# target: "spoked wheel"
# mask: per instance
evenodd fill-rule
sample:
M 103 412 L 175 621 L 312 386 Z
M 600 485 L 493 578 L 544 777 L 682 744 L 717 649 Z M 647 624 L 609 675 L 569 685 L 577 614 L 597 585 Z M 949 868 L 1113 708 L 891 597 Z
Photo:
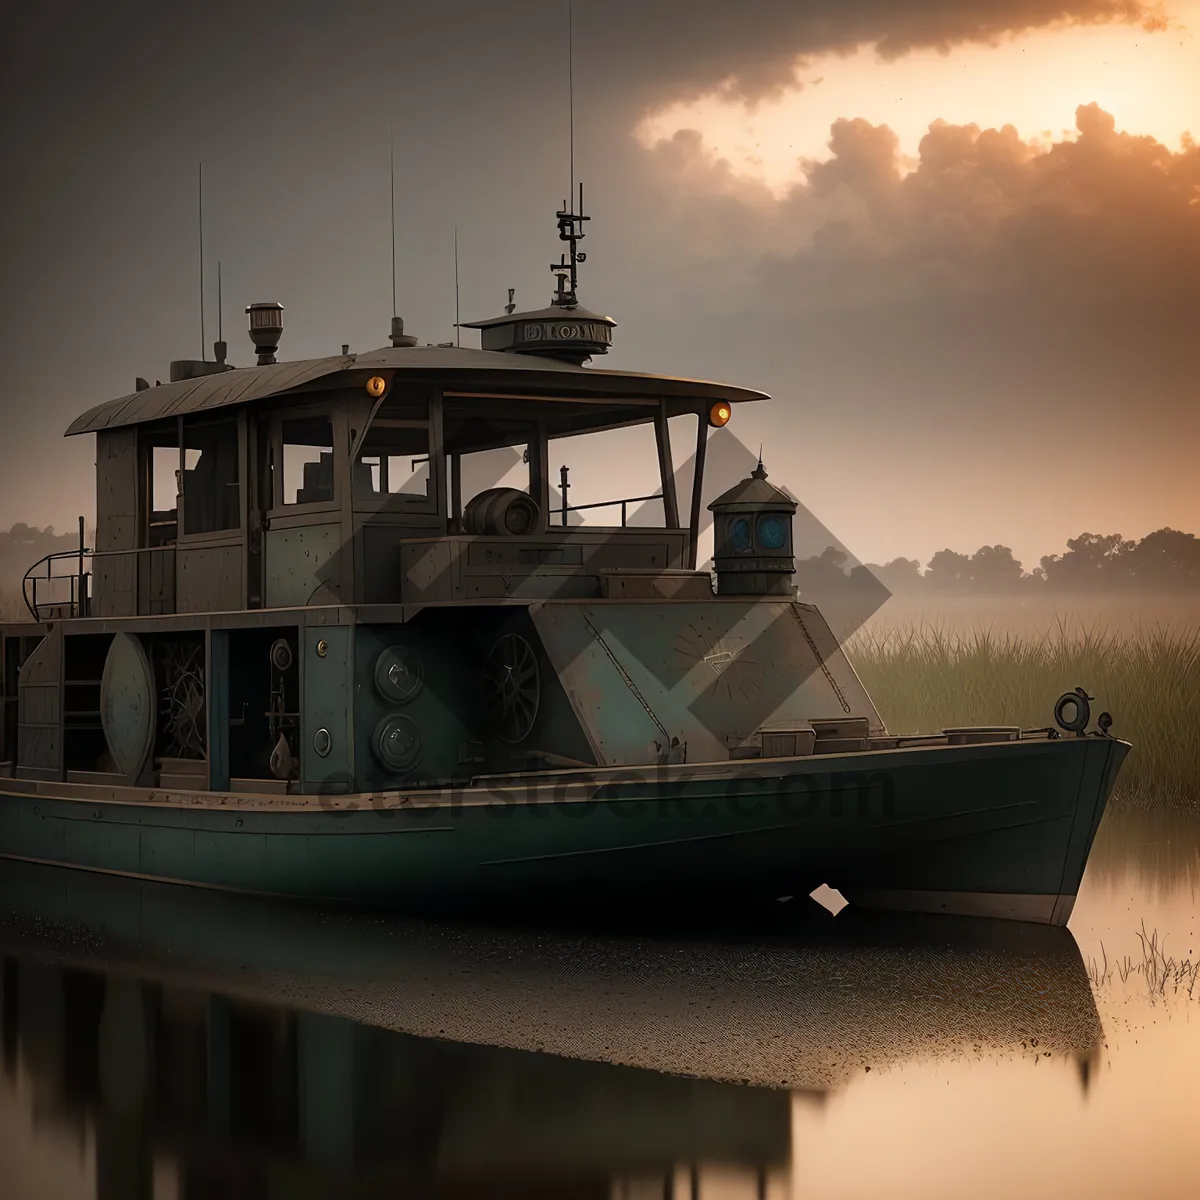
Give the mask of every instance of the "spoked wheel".
M 523 741 L 531 731 L 537 714 L 540 697 L 540 675 L 536 655 L 531 645 L 523 638 L 515 634 L 508 634 L 499 639 L 487 656 L 483 670 L 483 692 L 485 705 L 501 739 L 514 744 Z

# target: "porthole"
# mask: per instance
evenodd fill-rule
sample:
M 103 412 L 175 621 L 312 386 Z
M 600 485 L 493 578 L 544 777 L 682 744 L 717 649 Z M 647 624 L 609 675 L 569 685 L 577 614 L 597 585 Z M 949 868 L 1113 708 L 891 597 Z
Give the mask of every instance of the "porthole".
M 749 520 L 743 518 L 735 518 L 730 525 L 730 540 L 734 552 L 745 552 L 751 548 L 751 532 Z
M 374 675 L 376 688 L 384 699 L 394 704 L 404 704 L 415 697 L 423 685 L 423 665 L 419 656 L 412 649 L 402 646 L 393 646 L 384 650 L 377 659 Z
M 376 727 L 373 738 L 373 749 L 380 763 L 390 772 L 397 773 L 407 770 L 418 760 L 421 750 L 421 734 L 416 722 L 406 715 L 399 714 L 386 717 Z

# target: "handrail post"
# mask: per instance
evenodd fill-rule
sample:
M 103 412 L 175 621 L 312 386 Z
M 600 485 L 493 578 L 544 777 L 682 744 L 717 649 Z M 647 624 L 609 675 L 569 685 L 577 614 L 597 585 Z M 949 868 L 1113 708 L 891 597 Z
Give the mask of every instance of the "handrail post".
M 85 527 L 85 517 L 81 514 L 78 519 L 79 531 L 78 580 L 78 596 L 73 598 L 72 608 L 73 614 L 81 617 L 85 615 L 83 607 L 84 579 Z M 77 590 L 73 587 L 73 593 Z
M 560 488 L 562 500 L 561 517 L 561 523 L 564 528 L 568 525 L 568 503 L 567 496 L 570 485 L 568 481 L 569 468 L 564 465 L 560 467 Z

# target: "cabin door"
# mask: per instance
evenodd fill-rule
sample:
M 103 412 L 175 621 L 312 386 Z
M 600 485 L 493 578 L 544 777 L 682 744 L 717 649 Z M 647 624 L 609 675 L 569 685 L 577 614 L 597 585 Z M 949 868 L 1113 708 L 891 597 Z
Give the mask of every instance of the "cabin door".
M 63 772 L 62 656 L 63 652 L 63 637 L 60 629 L 54 629 L 45 636 L 22 666 L 18 683 L 17 777 L 59 781 Z
M 252 415 L 248 425 L 248 461 L 246 562 L 247 608 L 262 608 L 265 586 L 264 547 L 268 516 L 273 504 L 270 426 L 266 418 L 255 420 Z

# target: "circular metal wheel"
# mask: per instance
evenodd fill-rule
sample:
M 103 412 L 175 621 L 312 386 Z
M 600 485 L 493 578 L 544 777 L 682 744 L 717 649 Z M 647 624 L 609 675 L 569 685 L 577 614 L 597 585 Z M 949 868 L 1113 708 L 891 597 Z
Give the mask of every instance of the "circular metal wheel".
M 486 709 L 502 739 L 511 744 L 520 743 L 530 734 L 537 714 L 540 698 L 540 674 L 536 654 L 528 641 L 516 634 L 507 634 L 500 638 L 489 653 L 483 667 L 483 693 Z
M 283 673 L 289 670 L 293 661 L 293 655 L 289 644 L 285 638 L 279 638 L 273 643 L 270 653 L 271 662 L 277 671 Z
M 394 773 L 404 772 L 419 759 L 421 751 L 421 735 L 418 725 L 408 715 L 398 714 L 386 717 L 377 724 L 373 737 L 373 748 L 377 758 L 386 769 Z
M 412 650 L 403 646 L 393 646 L 384 650 L 377 659 L 374 676 L 377 689 L 384 699 L 397 704 L 404 704 L 414 698 L 423 686 L 423 666 L 420 657 Z

